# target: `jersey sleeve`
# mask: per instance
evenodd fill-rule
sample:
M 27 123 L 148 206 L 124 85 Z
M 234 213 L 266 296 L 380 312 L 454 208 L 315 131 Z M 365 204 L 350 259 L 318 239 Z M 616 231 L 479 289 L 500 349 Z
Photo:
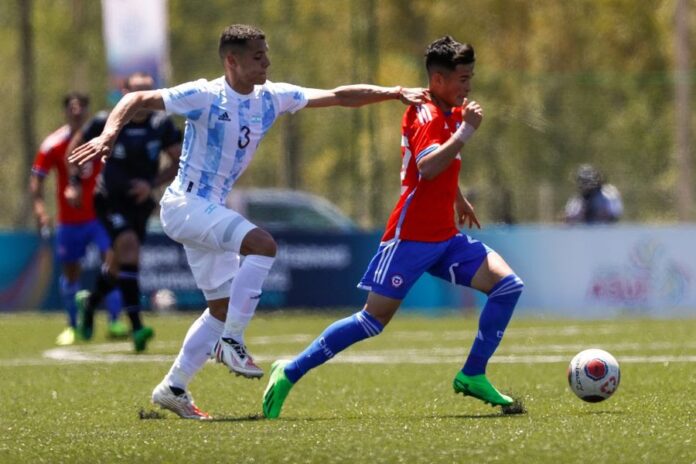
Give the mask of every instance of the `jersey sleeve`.
M 165 109 L 168 114 L 177 114 L 186 116 L 193 112 L 199 111 L 209 106 L 211 95 L 208 89 L 208 81 L 205 79 L 198 80 L 185 83 L 174 87 L 163 89 L 160 91 L 164 101 Z
M 304 88 L 292 84 L 284 83 L 272 83 L 270 86 L 273 94 L 277 101 L 279 106 L 279 110 L 278 114 L 288 113 L 294 113 L 307 105 L 308 101 Z
M 54 157 L 52 156 L 52 152 L 51 148 L 47 143 L 47 141 L 44 141 L 41 146 L 36 155 L 31 169 L 32 173 L 36 175 L 41 177 L 45 177 L 49 172 L 53 166 L 54 162 Z
M 441 145 L 446 142 L 449 136 L 443 129 L 443 120 L 433 118 L 431 109 L 426 105 L 420 105 L 413 108 L 414 114 L 408 126 L 404 131 L 408 131 L 409 146 L 417 162 L 426 155 L 434 151 Z

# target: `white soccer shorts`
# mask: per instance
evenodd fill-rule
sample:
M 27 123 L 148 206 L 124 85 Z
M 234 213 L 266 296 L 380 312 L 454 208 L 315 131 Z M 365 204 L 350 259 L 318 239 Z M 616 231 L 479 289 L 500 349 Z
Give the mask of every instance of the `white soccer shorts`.
M 178 192 L 170 187 L 165 192 L 160 203 L 161 207 L 160 216 L 164 232 L 172 239 L 184 245 L 186 256 L 198 288 L 202 290 L 207 300 L 213 300 L 229 297 L 229 286 L 239 267 L 239 253 L 243 238 L 256 226 L 235 211 L 197 196 Z

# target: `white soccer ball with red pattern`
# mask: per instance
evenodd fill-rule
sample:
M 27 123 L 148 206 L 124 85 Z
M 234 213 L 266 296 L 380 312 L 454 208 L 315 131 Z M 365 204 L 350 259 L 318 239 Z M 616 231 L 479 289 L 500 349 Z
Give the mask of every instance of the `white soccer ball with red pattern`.
M 570 388 L 578 397 L 585 401 L 594 403 L 606 400 L 614 394 L 620 383 L 620 369 L 617 361 L 609 352 L 599 349 L 587 349 L 577 354 L 570 362 L 567 375 Z

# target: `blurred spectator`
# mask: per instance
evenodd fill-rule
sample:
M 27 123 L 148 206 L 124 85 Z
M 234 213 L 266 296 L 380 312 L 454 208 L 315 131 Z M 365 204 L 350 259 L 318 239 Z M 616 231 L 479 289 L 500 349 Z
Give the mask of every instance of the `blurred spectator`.
M 578 167 L 575 177 L 578 192 L 567 201 L 565 208 L 565 222 L 570 223 L 584 223 L 588 224 L 611 223 L 618 221 L 623 213 L 623 205 L 620 193 L 616 187 L 605 182 L 602 174 L 593 165 L 583 164 Z

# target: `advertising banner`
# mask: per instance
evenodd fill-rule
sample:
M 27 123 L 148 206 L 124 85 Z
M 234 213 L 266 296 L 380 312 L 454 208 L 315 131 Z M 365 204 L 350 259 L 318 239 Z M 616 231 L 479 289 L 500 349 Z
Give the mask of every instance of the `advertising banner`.
M 574 227 L 526 226 L 492 228 L 471 233 L 501 254 L 526 284 L 516 314 L 548 317 L 601 318 L 624 316 L 675 317 L 696 317 L 696 226 L 615 226 Z M 355 287 L 379 243 L 380 233 L 320 234 L 319 233 L 274 233 L 278 246 L 278 256 L 264 287 L 261 308 L 322 308 L 326 307 L 361 308 L 367 294 Z M 59 265 L 55 260 L 52 243 L 29 233 L 0 233 L 0 251 L 5 258 L 0 264 L 0 311 L 58 309 L 62 307 L 57 288 Z M 179 309 L 201 309 L 205 307 L 204 298 L 195 285 L 182 247 L 162 234 L 152 233 L 142 249 L 140 281 L 145 307 L 150 306 L 159 291 L 172 295 Z M 404 301 L 403 309 L 433 312 L 481 308 L 487 297 L 482 293 L 455 286 L 426 274 L 417 283 Z M 97 249 L 90 249 L 84 263 L 83 286 L 90 287 L 100 266 Z
M 594 226 L 553 227 L 521 226 L 510 228 L 498 228 L 474 234 L 498 251 L 525 282 L 525 289 L 519 303 L 521 310 L 536 314 L 596 318 L 624 315 L 677 316 L 696 316 L 696 229 L 693 225 L 673 226 L 598 225 Z

